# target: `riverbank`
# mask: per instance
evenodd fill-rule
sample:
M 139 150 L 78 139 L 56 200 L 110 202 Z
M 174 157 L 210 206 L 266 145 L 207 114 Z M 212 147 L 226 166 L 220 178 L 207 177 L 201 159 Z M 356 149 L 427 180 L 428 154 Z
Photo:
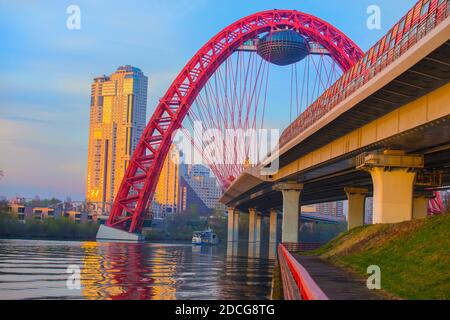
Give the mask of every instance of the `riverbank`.
M 283 287 L 281 275 L 281 270 L 279 266 L 278 259 L 277 260 L 274 267 L 273 274 L 272 284 L 271 299 L 274 300 L 284 300 Z
M 147 241 L 191 241 L 194 232 L 204 230 L 211 227 L 221 240 L 222 241 L 226 241 L 227 231 L 227 220 L 225 216 L 221 215 L 217 215 L 202 219 L 199 215 L 186 213 L 184 214 L 174 214 L 167 217 L 163 225 L 162 225 L 157 228 L 152 228 L 143 232 L 144 236 Z
M 316 255 L 323 259 L 357 274 L 362 277 L 367 278 L 367 266 L 376 265 L 381 269 L 381 281 L 382 291 L 393 298 L 408 299 L 450 299 L 450 269 L 449 265 L 450 231 L 450 214 L 422 220 L 418 220 L 396 224 L 375 225 L 360 227 L 344 233 L 337 238 L 318 250 L 308 253 L 308 255 Z
M 29 220 L 25 221 L 20 221 L 15 217 L 6 213 L 0 213 L 0 238 L 5 239 L 17 239 L 40 240 L 64 240 L 87 241 L 95 241 L 97 232 L 99 225 L 92 223 L 80 224 L 66 218 L 50 219 L 46 219 L 43 221 L 37 221 Z

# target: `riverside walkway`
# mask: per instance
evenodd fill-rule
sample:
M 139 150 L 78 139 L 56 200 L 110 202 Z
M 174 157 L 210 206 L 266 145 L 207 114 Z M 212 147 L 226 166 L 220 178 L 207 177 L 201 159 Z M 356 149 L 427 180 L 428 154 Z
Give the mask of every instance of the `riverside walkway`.
M 308 272 L 311 277 L 330 300 L 381 300 L 386 299 L 380 294 L 367 288 L 365 279 L 361 279 L 346 270 L 333 265 L 315 256 L 302 256 L 293 252 L 292 255 Z

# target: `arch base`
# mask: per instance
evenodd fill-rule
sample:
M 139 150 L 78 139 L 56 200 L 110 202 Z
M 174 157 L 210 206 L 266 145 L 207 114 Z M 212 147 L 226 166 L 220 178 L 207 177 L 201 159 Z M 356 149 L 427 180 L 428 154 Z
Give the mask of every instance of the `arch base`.
M 144 235 L 137 233 L 131 233 L 115 228 L 104 225 L 100 225 L 100 227 L 97 233 L 96 239 L 97 241 L 112 242 L 140 242 L 145 240 Z

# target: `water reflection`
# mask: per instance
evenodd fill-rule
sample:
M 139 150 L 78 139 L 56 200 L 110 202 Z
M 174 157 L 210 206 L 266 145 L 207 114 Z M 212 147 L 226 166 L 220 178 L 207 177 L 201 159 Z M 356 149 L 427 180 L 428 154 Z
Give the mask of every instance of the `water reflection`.
M 277 247 L 277 243 L 270 243 L 268 247 L 268 259 L 273 260 L 276 258 Z
M 118 243 L 33 241 L 13 240 L 0 240 L 0 299 L 43 299 L 50 298 L 73 299 L 269 299 L 272 274 L 273 260 L 267 259 L 270 255 L 270 248 L 263 249 L 260 245 L 250 251 L 247 243 L 211 247 L 186 244 L 140 244 Z M 69 264 L 79 265 L 81 269 L 81 290 L 69 290 L 66 286 L 67 275 L 66 270 Z
M 261 243 L 259 242 L 249 242 L 248 245 L 248 257 L 251 258 L 258 258 L 260 257 L 261 249 Z
M 143 257 L 144 245 L 140 244 L 131 245 L 125 244 L 117 244 L 89 242 L 82 245 L 85 252 L 84 264 L 82 270 L 82 276 L 83 296 L 88 299 L 138 299 L 142 300 L 153 299 L 175 299 L 175 290 L 173 286 L 165 286 L 161 279 L 155 277 L 155 275 L 164 274 L 166 279 L 173 275 L 175 267 L 175 261 L 169 261 L 166 263 L 161 263 L 161 249 L 154 249 L 151 259 L 154 261 L 152 265 L 146 265 L 146 261 Z

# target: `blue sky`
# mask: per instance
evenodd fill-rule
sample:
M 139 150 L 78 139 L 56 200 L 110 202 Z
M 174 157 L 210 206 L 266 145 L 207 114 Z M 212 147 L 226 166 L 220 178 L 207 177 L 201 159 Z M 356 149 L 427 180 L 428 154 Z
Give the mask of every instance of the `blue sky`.
M 0 27 L 3 47 L 0 51 L 0 170 L 4 171 L 5 176 L 0 182 L 0 194 L 10 197 L 16 194 L 27 197 L 38 195 L 42 197 L 56 196 L 62 198 L 68 196 L 80 200 L 84 198 L 89 117 L 90 83 L 95 76 L 112 73 L 119 65 L 130 64 L 140 67 L 149 78 L 148 117 L 172 80 L 196 51 L 207 41 L 219 31 L 236 20 L 258 11 L 273 9 L 293 9 L 315 15 L 329 22 L 344 32 L 365 51 L 379 39 L 417 1 L 413 0 L 392 1 L 380 0 L 307 1 L 231 0 L 227 1 L 187 0 L 72 1 L 14 1 L 0 0 Z M 367 15 L 366 10 L 372 3 L 381 7 L 382 30 L 368 30 L 366 26 Z M 81 8 L 81 30 L 67 30 L 66 25 L 66 8 L 73 3 Z

